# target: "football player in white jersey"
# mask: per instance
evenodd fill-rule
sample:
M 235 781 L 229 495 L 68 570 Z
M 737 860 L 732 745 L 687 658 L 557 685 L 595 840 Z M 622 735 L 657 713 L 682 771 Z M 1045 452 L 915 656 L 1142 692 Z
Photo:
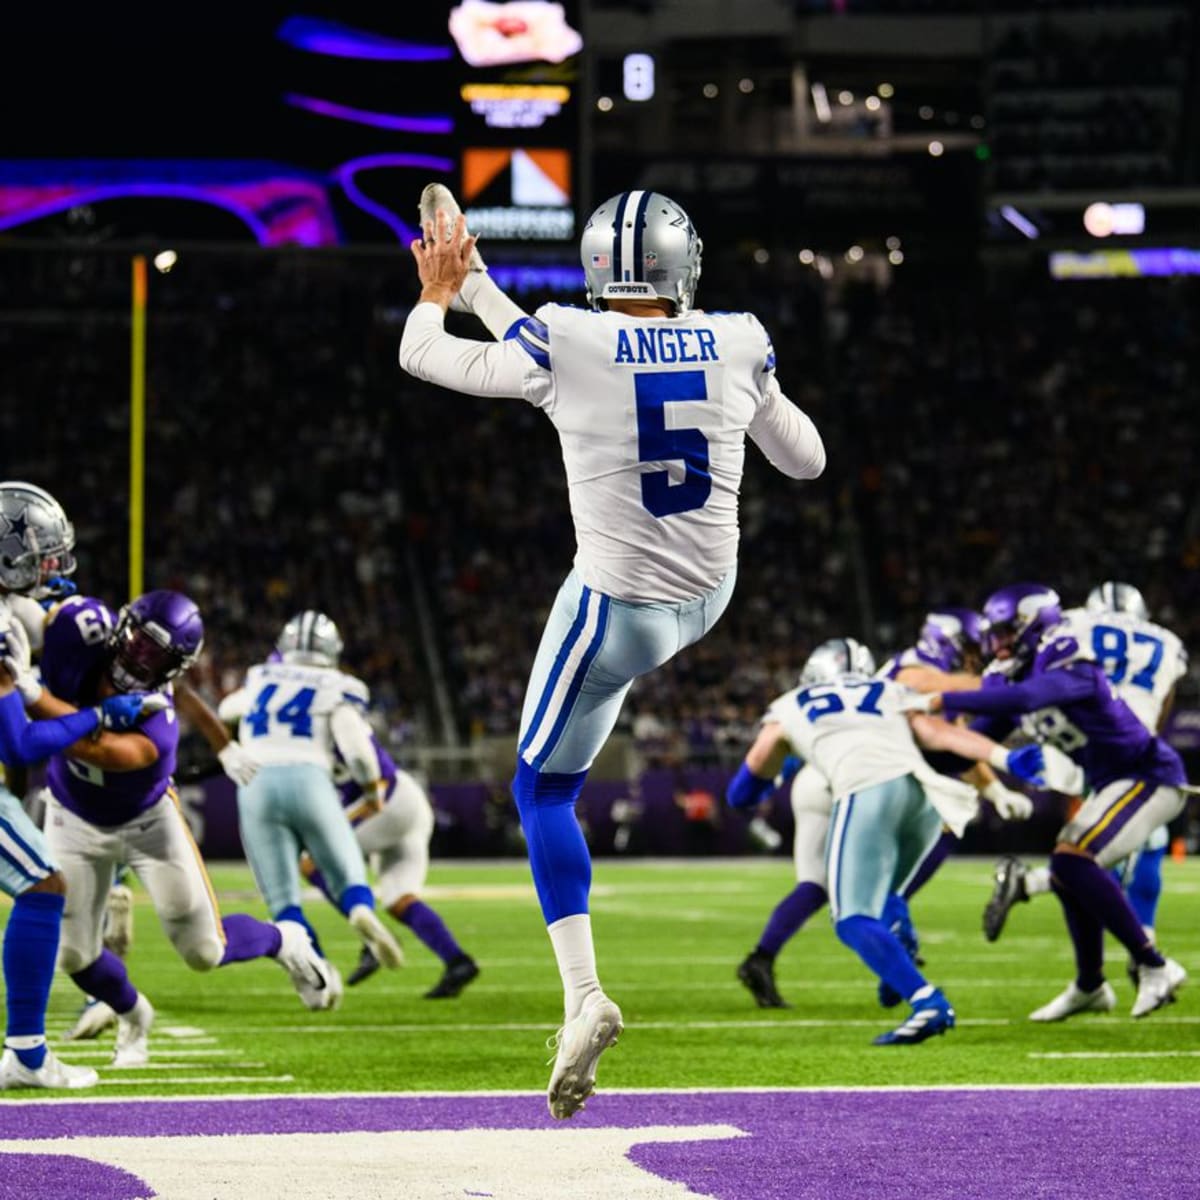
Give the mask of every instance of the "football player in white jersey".
M 787 753 L 795 753 L 813 765 L 828 779 L 835 799 L 826 855 L 829 901 L 837 935 L 893 991 L 909 1002 L 913 1011 L 900 1026 L 873 1039 L 876 1045 L 912 1045 L 954 1027 L 956 1014 L 944 994 L 926 981 L 900 940 L 882 919 L 889 894 L 900 892 L 938 842 L 944 824 L 959 837 L 979 806 L 975 788 L 933 771 L 917 747 L 948 752 L 1030 779 L 1040 772 L 1043 757 L 1037 745 L 1010 752 L 984 736 L 924 715 L 919 711 L 930 699 L 885 679 L 854 672 L 855 650 L 864 650 L 850 639 L 835 639 L 818 647 L 806 662 L 799 686 L 771 702 L 759 733 L 728 789 L 727 799 L 735 808 L 755 805 Z
M 754 997 L 759 1007 L 788 1007 L 774 980 L 775 957 L 787 942 L 827 902 L 826 845 L 834 799 L 827 779 L 816 766 L 808 762 L 794 775 L 790 795 L 795 827 L 793 852 L 797 885 L 774 909 L 755 947 L 738 966 L 737 976 Z M 921 693 L 978 687 L 982 632 L 980 615 L 966 608 L 942 606 L 927 613 L 916 645 L 890 657 L 879 671 L 879 676 Z M 959 840 L 946 831 L 903 891 L 889 897 L 883 919 L 914 959 L 918 958 L 918 939 L 908 911 L 908 900 L 926 883 Z M 1005 820 L 1026 820 L 1033 811 L 1032 801 L 1024 794 L 1006 788 L 986 764 L 976 763 L 963 775 Z M 846 639 L 852 669 L 861 674 L 875 674 L 875 663 L 868 649 L 852 639 Z M 902 998 L 881 982 L 878 999 L 885 1008 L 899 1004 Z
M 558 593 L 536 654 L 522 716 L 513 789 L 529 848 L 532 873 L 564 985 L 564 1018 L 548 1090 L 548 1107 L 555 1118 L 572 1117 L 592 1094 L 598 1058 L 623 1030 L 621 1012 L 599 985 L 588 907 L 592 862 L 573 809 L 591 764 L 611 731 L 633 678 L 654 669 L 703 636 L 721 616 L 734 589 L 738 545 L 738 499 L 747 435 L 778 470 L 796 479 L 816 478 L 824 470 L 825 449 L 813 423 L 781 392 L 771 342 L 757 318 L 747 313 L 704 313 L 693 309 L 702 245 L 686 212 L 666 196 L 643 190 L 613 196 L 591 215 L 580 242 L 589 308 L 546 305 L 532 317 L 520 313 L 473 266 L 474 243 L 460 213 L 451 225 L 447 198 L 431 218 L 423 203 L 424 240 L 412 243 L 423 290 L 403 329 L 399 363 L 409 374 L 467 394 L 521 399 L 545 412 L 559 434 L 577 543 L 574 567 Z M 510 335 L 496 344 L 447 335 L 443 315 L 474 273 L 471 304 L 490 328 Z
M 1123 581 L 1106 581 L 1091 589 L 1084 606 L 1065 611 L 1063 618 L 1079 641 L 1090 648 L 1116 693 L 1150 732 L 1158 734 L 1164 729 L 1173 704 L 1176 686 L 1188 670 L 1187 652 L 1177 635 L 1149 619 L 1148 608 L 1139 589 Z M 1141 849 L 1117 868 L 1128 899 L 1148 935 L 1153 939 L 1157 908 L 1162 889 L 1162 862 L 1170 840 L 1166 825 L 1156 828 Z M 990 941 L 998 938 L 1013 904 L 1051 891 L 1049 866 L 1030 868 L 1014 857 L 1006 857 L 997 865 L 994 892 L 985 910 L 985 934 Z M 1082 795 L 1086 789 L 1082 771 L 1075 767 L 1073 775 L 1056 782 L 1056 788 L 1070 795 Z
M 319 944 L 301 908 L 300 854 L 307 850 L 351 926 L 380 962 L 392 968 L 404 962 L 402 949 L 377 916 L 362 851 L 345 816 L 332 778 L 336 748 L 364 791 L 375 791 L 381 784 L 369 726 L 361 713 L 362 684 L 337 668 L 343 643 L 336 624 L 325 614 L 308 609 L 288 620 L 276 643 L 278 659 L 251 667 L 241 688 L 223 699 L 218 710 L 222 721 L 239 724 L 239 741 L 259 771 L 238 793 L 239 830 L 256 882 L 274 921 L 296 921 L 308 928 L 315 944 Z M 331 984 L 340 999 L 342 982 L 337 975 Z

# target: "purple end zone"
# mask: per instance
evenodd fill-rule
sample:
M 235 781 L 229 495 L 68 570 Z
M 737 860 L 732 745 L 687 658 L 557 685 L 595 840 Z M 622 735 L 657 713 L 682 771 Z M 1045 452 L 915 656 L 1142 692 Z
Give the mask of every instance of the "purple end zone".
M 0 1200 L 45 1200 L 49 1198 L 85 1197 L 89 1200 L 145 1200 L 156 1195 L 145 1183 L 119 1168 L 71 1155 L 39 1154 L 0 1154 Z
M 645 1170 L 722 1200 L 881 1200 L 1084 1200 L 1127 1195 L 1152 1200 L 1200 1196 L 1200 1088 L 1129 1089 L 1099 1088 L 1066 1090 L 786 1092 L 655 1094 L 599 1094 L 569 1126 L 551 1121 L 541 1096 L 329 1097 L 88 1104 L 0 1103 L 0 1138 L 46 1139 L 73 1136 L 134 1136 L 412 1130 L 586 1128 L 726 1124 L 751 1135 L 732 1140 L 636 1145 L 630 1155 Z M 106 1184 L 89 1193 L 99 1197 L 136 1195 Z

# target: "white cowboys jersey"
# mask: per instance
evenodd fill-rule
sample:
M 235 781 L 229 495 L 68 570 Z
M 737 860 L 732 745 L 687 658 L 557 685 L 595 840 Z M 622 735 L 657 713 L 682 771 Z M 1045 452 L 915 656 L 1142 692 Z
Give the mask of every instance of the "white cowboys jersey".
M 735 565 L 738 539 L 738 499 L 747 433 L 781 471 L 795 478 L 813 478 L 824 468 L 824 450 L 813 424 L 784 397 L 774 376 L 774 354 L 765 330 L 751 314 L 690 312 L 680 317 L 645 318 L 548 304 L 515 324 L 506 341 L 490 345 L 446 335 L 438 305 L 418 303 L 406 322 L 399 361 L 410 374 L 471 394 L 520 396 L 545 412 L 559 432 L 577 541 L 576 572 L 583 583 L 599 593 L 628 601 L 671 602 L 692 600 L 713 590 Z
M 625 600 L 688 600 L 713 589 L 736 563 L 738 537 L 738 495 L 744 463 L 744 434 L 763 403 L 775 358 L 765 330 L 753 315 L 691 313 L 679 318 L 645 318 L 547 304 L 522 329 L 517 338 L 541 352 L 542 377 L 526 382 L 526 398 L 548 414 L 560 436 L 578 548 L 575 567 L 584 584 Z
M 835 800 L 910 774 L 922 783 L 928 797 L 950 826 L 959 833 L 978 808 L 975 789 L 935 773 L 924 759 L 914 739 L 906 714 L 919 698 L 912 691 L 887 680 L 847 674 L 831 683 L 795 688 L 772 702 L 763 720 L 778 722 L 796 753 L 819 770 L 828 779 Z
M 1094 613 L 1078 607 L 1063 614 L 1081 645 L 1091 650 L 1119 698 L 1123 700 L 1150 731 L 1156 733 L 1162 720 L 1164 707 L 1177 682 L 1187 671 L 1187 653 L 1179 638 L 1164 627 L 1125 613 Z
M 251 666 L 242 688 L 221 702 L 220 715 L 228 724 L 240 716 L 238 741 L 254 760 L 261 765 L 317 764 L 332 772 L 335 744 L 330 722 L 333 712 L 347 702 L 364 703 L 365 687 L 360 681 L 333 668 L 279 662 Z

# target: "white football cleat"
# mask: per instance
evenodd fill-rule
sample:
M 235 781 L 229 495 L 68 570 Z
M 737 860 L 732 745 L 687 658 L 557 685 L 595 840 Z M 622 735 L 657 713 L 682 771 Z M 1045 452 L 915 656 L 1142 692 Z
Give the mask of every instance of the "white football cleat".
M 349 922 L 363 942 L 381 964 L 391 969 L 404 965 L 405 960 L 404 951 L 396 938 L 383 924 L 373 909 L 364 903 L 353 907 L 348 916 Z
M 1098 988 L 1089 992 L 1082 991 L 1073 980 L 1065 990 L 1045 1005 L 1030 1014 L 1029 1019 L 1036 1022 L 1054 1022 L 1063 1020 L 1080 1013 L 1091 1012 L 1109 1012 L 1115 1008 L 1117 1001 L 1116 994 L 1107 980 Z
M 622 1015 L 617 1005 L 599 991 L 586 998 L 579 1014 L 560 1029 L 552 1041 L 557 1051 L 547 1093 L 549 1111 L 555 1119 L 567 1119 L 585 1107 L 585 1101 L 594 1093 L 596 1070 L 599 1058 L 603 1051 L 616 1043 L 623 1028 Z
M 110 888 L 106 903 L 103 942 L 104 946 L 123 960 L 133 943 L 133 893 L 127 885 L 115 884 Z
M 118 1014 L 116 1043 L 111 1065 L 115 1068 L 131 1068 L 145 1066 L 149 1061 L 148 1037 L 155 1018 L 155 1011 L 146 997 L 140 993 L 135 1006 L 125 1014 Z
M 0 1057 L 0 1090 L 30 1088 L 63 1089 L 80 1089 L 95 1086 L 99 1078 L 95 1070 L 89 1067 L 72 1066 L 60 1061 L 48 1047 L 42 1066 L 34 1070 L 25 1066 L 12 1049 L 6 1047 Z
M 274 923 L 281 933 L 282 942 L 275 960 L 287 971 L 302 1002 L 310 1009 L 323 1010 L 335 1007 L 341 998 L 340 978 L 334 968 L 322 958 L 313 945 L 307 929 L 298 922 L 285 920 Z M 332 981 L 337 977 L 337 987 Z
M 1162 967 L 1138 966 L 1138 992 L 1130 1014 L 1136 1018 L 1144 1017 L 1175 998 L 1175 994 L 1187 979 L 1187 971 L 1175 960 L 1167 958 Z
M 64 1041 L 91 1040 L 107 1029 L 116 1025 L 118 1021 L 117 1013 L 107 1004 L 95 998 L 88 998 L 74 1025 L 64 1036 Z

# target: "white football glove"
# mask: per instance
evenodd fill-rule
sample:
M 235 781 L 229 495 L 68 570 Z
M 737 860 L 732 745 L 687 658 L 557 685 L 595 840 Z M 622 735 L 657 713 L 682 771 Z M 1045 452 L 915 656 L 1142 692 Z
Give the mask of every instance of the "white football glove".
M 1033 801 L 1023 793 L 1007 788 L 998 780 L 994 780 L 983 789 L 982 794 L 992 805 L 999 816 L 1004 820 L 1024 821 L 1030 818 L 1034 810 Z
M 24 704 L 28 706 L 36 701 L 42 690 L 41 683 L 31 666 L 29 638 L 24 626 L 18 619 L 8 619 L 0 629 L 0 664 L 11 678 L 15 689 L 20 695 Z
M 1080 796 L 1087 790 L 1084 773 L 1081 767 L 1067 755 L 1052 745 L 1043 744 L 1045 788 L 1071 796 Z
M 237 741 L 231 741 L 216 754 L 224 773 L 239 786 L 247 786 L 258 774 L 259 766 Z

